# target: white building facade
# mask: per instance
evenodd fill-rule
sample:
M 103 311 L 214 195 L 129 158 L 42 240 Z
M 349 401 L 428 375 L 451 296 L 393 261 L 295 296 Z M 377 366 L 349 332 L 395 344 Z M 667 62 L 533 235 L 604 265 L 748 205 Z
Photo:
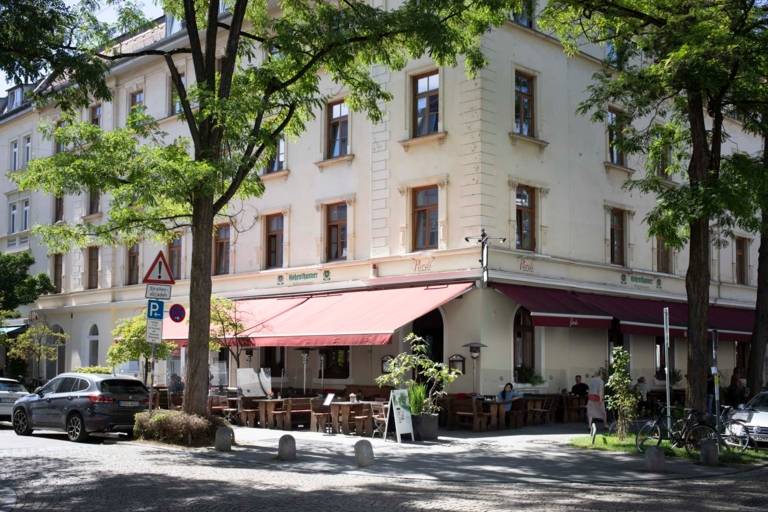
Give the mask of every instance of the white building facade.
M 648 236 L 644 219 L 655 199 L 623 188 L 626 179 L 646 172 L 641 161 L 611 150 L 608 127 L 575 113 L 593 74 L 603 66 L 605 47 L 591 47 L 568 59 L 557 41 L 537 30 L 534 19 L 512 21 L 486 35 L 482 46 L 490 64 L 471 80 L 462 67 L 442 68 L 425 58 L 412 61 L 401 72 L 375 68 L 374 75 L 394 96 L 377 124 L 344 106 L 344 90 L 329 81 L 322 83 L 328 104 L 299 138 L 286 140 L 263 176 L 266 187 L 263 197 L 232 205 L 236 224 L 219 226 L 215 234 L 214 294 L 240 300 L 298 297 L 404 288 L 421 289 L 467 283 L 460 294 L 396 328 L 386 344 L 357 344 L 310 351 L 307 370 L 312 388 L 372 383 L 388 357 L 408 348 L 401 341 L 412 330 L 432 340 L 434 358 L 466 368 L 452 390 L 495 394 L 508 380 L 551 393 L 570 387 L 576 374 L 592 373 L 607 364 L 611 345 L 622 344 L 631 351 L 633 376 L 650 380 L 666 364 L 659 350 L 658 331 L 663 303 L 685 303 L 686 250 L 672 251 Z M 41 297 L 29 313 L 70 336 L 60 359 L 35 370 L 43 380 L 63 371 L 104 362 L 116 322 L 139 313 L 146 304 L 141 277 L 160 248 L 166 252 L 177 278 L 172 301 L 188 305 L 191 239 L 187 233 L 167 248 L 149 242 L 133 247 L 93 247 L 53 256 L 29 231 L 33 225 L 101 219 L 109 214 L 109 198 L 96 192 L 57 199 L 38 192 L 21 192 L 5 177 L 0 184 L 5 215 L 0 217 L 0 247 L 6 252 L 30 250 L 36 259 L 34 271 L 48 272 L 61 292 Z M 731 244 L 712 250 L 711 301 L 723 309 L 718 363 L 727 379 L 735 367 L 743 366 L 754 306 L 758 240 L 753 233 L 741 233 Z M 161 58 L 149 57 L 118 65 L 108 77 L 113 101 L 84 109 L 82 117 L 110 130 L 124 125 L 130 108 L 141 103 L 171 137 L 184 134 L 185 127 L 176 117 L 167 68 Z M 42 122 L 55 122 L 59 113 L 7 99 L 0 121 L 0 159 L 9 171 L 22 169 L 30 159 L 48 156 L 57 148 L 37 130 Z M 288 386 L 300 386 L 304 371 L 299 350 L 256 346 L 240 364 L 271 369 Z M 725 151 L 758 151 L 761 143 L 729 120 L 726 131 L 733 136 Z M 488 283 L 482 283 L 479 245 L 468 237 L 478 237 L 483 229 L 494 239 L 490 245 Z M 675 339 L 669 365 L 685 373 L 686 344 L 682 330 Z M 129 44 L 162 44 L 166 26 L 162 24 Z M 652 323 L 621 312 L 633 304 L 654 316 Z M 234 362 L 212 354 L 212 362 L 233 376 Z M 484 344 L 473 373 L 468 343 Z M 187 78 L 194 75 L 190 61 L 177 60 Z M 183 372 L 183 347 L 170 371 Z M 346 310 L 327 312 L 344 319 Z

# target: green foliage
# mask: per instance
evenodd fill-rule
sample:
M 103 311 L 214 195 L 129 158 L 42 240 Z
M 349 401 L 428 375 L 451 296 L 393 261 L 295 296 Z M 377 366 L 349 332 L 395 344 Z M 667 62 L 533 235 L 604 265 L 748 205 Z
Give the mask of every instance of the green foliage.
M 29 252 L 19 252 L 17 253 L 0 253 L 0 274 L 2 278 L 0 282 L 0 310 L 8 311 L 15 310 L 18 306 L 34 302 L 41 294 L 53 292 L 54 288 L 48 276 L 42 273 L 33 276 L 29 275 L 29 269 L 34 263 L 34 259 Z
M 534 368 L 523 365 L 516 368 L 516 380 L 521 383 L 527 383 L 535 386 L 543 384 L 547 381 L 537 374 Z
M 137 315 L 120 321 L 112 333 L 115 342 L 110 345 L 107 354 L 107 363 L 113 367 L 130 361 L 149 360 L 152 355 L 152 345 L 146 341 L 146 310 Z M 175 344 L 167 341 L 156 345 L 156 358 L 161 359 L 167 359 L 175 348 Z M 112 372 L 111 368 L 108 373 Z
M 246 338 L 239 338 L 236 336 L 244 331 L 244 324 L 238 319 L 236 305 L 234 301 L 222 297 L 212 296 L 211 301 L 210 342 L 210 347 L 212 351 L 217 351 L 222 347 L 227 348 L 239 367 L 240 363 L 240 357 L 243 350 L 250 345 Z
M 228 426 L 227 422 L 221 418 L 215 417 L 207 418 L 178 411 L 162 411 L 142 412 L 135 415 L 134 436 L 141 439 L 157 441 L 164 443 L 188 446 L 207 446 L 212 444 L 215 438 L 215 431 L 220 426 Z
M 75 373 L 95 374 L 106 375 L 111 375 L 113 372 L 113 368 L 106 366 L 90 366 L 86 367 L 80 367 L 74 370 Z
M 25 360 L 33 359 L 39 362 L 43 359 L 50 360 L 56 360 L 58 353 L 58 347 L 66 342 L 68 336 L 63 333 L 56 332 L 43 323 L 39 322 L 31 325 L 23 332 L 19 334 L 14 338 L 8 337 L 0 337 L 0 345 L 5 345 L 7 350 L 7 355 L 10 359 Z
M 376 378 L 376 383 L 380 386 L 405 387 L 409 389 L 409 401 L 411 394 L 411 386 L 424 383 L 426 393 L 421 410 L 423 414 L 434 414 L 439 412 L 438 400 L 447 393 L 447 387 L 456 380 L 461 373 L 459 370 L 449 368 L 446 364 L 433 361 L 428 356 L 429 346 L 423 338 L 411 332 L 404 340 L 411 346 L 411 353 L 400 352 L 389 363 L 389 373 L 383 374 Z M 419 380 L 413 380 L 415 375 Z M 414 391 L 415 394 L 421 391 Z
M 606 385 L 611 392 L 606 398 L 608 408 L 614 410 L 617 416 L 617 435 L 622 441 L 628 434 L 631 421 L 635 418 L 639 399 L 638 393 L 633 388 L 633 384 L 630 372 L 630 354 L 622 347 L 618 346 L 613 348 L 612 357 L 612 370 Z
M 425 403 L 427 399 L 427 386 L 423 383 L 413 382 L 407 385 L 409 410 L 411 414 L 417 416 L 423 413 Z

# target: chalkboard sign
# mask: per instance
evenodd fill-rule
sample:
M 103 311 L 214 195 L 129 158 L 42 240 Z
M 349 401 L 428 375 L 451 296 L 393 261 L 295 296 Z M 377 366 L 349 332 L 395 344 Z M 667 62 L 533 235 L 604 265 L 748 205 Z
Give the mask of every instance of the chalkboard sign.
M 407 390 L 394 390 L 390 392 L 389 407 L 389 411 L 385 431 L 389 431 L 390 421 L 394 423 L 397 442 L 401 443 L 401 436 L 408 433 L 413 441 L 415 439 L 413 429 L 411 415 L 409 407 Z

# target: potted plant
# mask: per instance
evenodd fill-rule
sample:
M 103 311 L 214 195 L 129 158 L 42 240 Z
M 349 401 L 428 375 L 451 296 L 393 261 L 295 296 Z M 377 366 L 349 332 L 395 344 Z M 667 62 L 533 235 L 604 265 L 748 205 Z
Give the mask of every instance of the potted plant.
M 436 440 L 438 436 L 438 414 L 441 408 L 437 401 L 446 394 L 446 389 L 462 373 L 457 369 L 452 369 L 445 364 L 436 362 L 430 359 L 428 355 L 429 346 L 423 338 L 412 333 L 407 336 L 405 340 L 411 347 L 410 353 L 400 353 L 388 363 L 388 372 L 378 377 L 375 382 L 380 386 L 406 387 L 408 389 L 409 405 L 416 440 Z

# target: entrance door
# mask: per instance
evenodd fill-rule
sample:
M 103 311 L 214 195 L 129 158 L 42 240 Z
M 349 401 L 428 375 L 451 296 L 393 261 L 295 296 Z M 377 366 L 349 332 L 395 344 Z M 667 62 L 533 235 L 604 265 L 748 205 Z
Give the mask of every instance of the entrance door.
M 444 362 L 444 332 L 442 316 L 439 310 L 435 309 L 423 316 L 413 321 L 413 332 L 425 339 L 429 346 L 429 357 L 436 362 Z

